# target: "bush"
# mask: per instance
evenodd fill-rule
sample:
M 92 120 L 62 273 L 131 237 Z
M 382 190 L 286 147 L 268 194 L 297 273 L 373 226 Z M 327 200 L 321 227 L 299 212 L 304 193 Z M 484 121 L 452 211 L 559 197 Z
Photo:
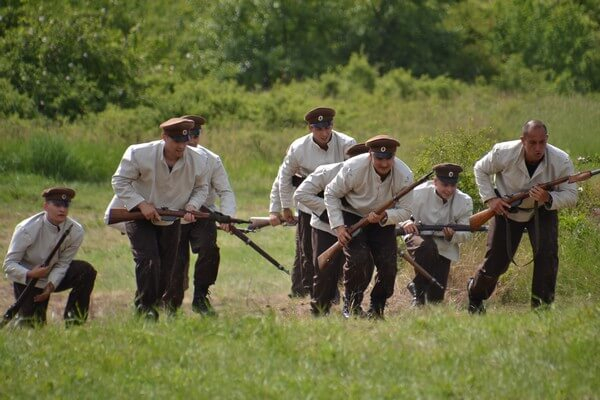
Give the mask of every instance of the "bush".
M 130 106 L 137 102 L 133 55 L 126 45 L 122 33 L 107 26 L 102 9 L 94 10 L 78 9 L 61 3 L 45 4 L 31 3 L 21 4 L 19 25 L 5 31 L 0 40 L 0 51 L 4 54 L 0 61 L 0 73 L 8 79 L 14 88 L 32 100 L 40 113 L 53 118 L 66 117 L 72 120 L 85 113 L 102 111 L 108 103 Z
M 443 133 L 439 135 L 427 136 L 421 141 L 414 172 L 416 176 L 420 176 L 430 171 L 433 165 L 445 162 L 451 162 L 462 166 L 464 170 L 461 176 L 458 186 L 460 190 L 468 194 L 473 198 L 474 212 L 485 208 L 481 201 L 475 180 L 473 169 L 474 163 L 491 149 L 494 142 L 493 137 L 493 132 L 490 130 L 476 131 L 458 130 L 459 131 Z

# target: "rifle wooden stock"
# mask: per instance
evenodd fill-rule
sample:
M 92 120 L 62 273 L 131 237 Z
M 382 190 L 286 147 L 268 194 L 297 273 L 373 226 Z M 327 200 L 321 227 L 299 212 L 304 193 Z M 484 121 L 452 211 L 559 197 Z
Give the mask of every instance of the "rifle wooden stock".
M 419 232 L 426 231 L 441 231 L 447 227 L 452 229 L 457 232 L 466 231 L 474 232 L 479 231 L 483 232 L 488 230 L 487 226 L 481 226 L 478 228 L 474 229 L 470 226 L 472 225 L 453 224 L 437 225 L 419 224 L 415 224 Z M 396 227 L 396 235 L 402 235 L 407 234 L 402 227 Z
M 433 173 L 433 170 L 412 184 L 404 188 L 390 201 L 375 211 L 376 214 L 381 214 L 391 207 L 401 198 L 413 190 L 417 186 L 428 180 Z M 339 241 L 335 241 L 337 242 L 318 256 L 318 265 L 321 270 L 325 269 L 331 262 L 336 253 L 340 251 L 343 247 Z M 348 231 L 351 235 L 363 227 L 369 224 L 368 217 L 364 217 L 349 228 Z
M 409 255 L 405 252 L 403 251 L 399 251 L 398 254 L 403 258 L 410 264 L 415 268 L 416 272 L 420 274 L 430 281 L 432 283 L 436 285 L 441 289 L 444 290 L 444 286 L 442 285 L 431 275 L 419 264 Z
M 2 321 L 0 321 L 0 329 L 10 322 L 18 312 L 25 301 L 37 283 L 39 279 L 37 278 L 32 278 L 28 283 L 25 289 L 21 293 L 19 297 L 6 311 L 3 316 Z M 45 260 L 43 266 L 52 269 L 54 265 L 50 265 L 50 263 L 64 241 L 70 232 L 74 224 L 71 224 L 65 231 L 60 238 L 48 256 Z
M 600 173 L 600 169 L 596 169 L 578 173 L 570 176 L 562 177 L 536 186 L 538 186 L 549 191 L 554 187 L 563 183 L 574 183 L 586 180 L 599 173 Z M 472 215 L 469 220 L 469 224 L 474 231 L 479 228 L 488 221 L 495 216 L 495 212 L 489 208 L 487 209 Z M 502 197 L 504 201 L 510 204 L 520 201 L 529 197 L 529 191 L 524 191 L 515 194 Z
M 211 219 L 223 223 L 249 223 L 249 221 L 233 218 L 226 215 L 210 212 L 194 211 L 176 210 L 172 210 L 160 208 L 155 209 L 161 217 L 163 216 L 170 217 L 181 218 L 188 212 L 200 219 Z M 146 218 L 141 211 L 129 211 L 124 208 L 113 208 L 109 210 L 108 225 L 112 224 L 136 220 L 142 220 Z

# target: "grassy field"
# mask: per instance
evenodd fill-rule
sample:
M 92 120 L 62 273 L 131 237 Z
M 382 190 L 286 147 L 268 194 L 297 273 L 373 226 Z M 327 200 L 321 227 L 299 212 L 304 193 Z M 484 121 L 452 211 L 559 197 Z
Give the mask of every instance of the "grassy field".
M 91 262 L 99 272 L 94 294 L 90 322 L 84 327 L 65 331 L 61 319 L 65 295 L 52 296 L 48 327 L 36 331 L 5 329 L 0 333 L 0 398 L 301 398 L 535 398 L 546 399 L 599 398 L 600 318 L 600 264 L 596 255 L 600 244 L 600 183 L 597 178 L 583 185 L 579 207 L 561 213 L 560 269 L 556 305 L 551 311 L 536 313 L 529 310 L 531 266 L 513 267 L 504 275 L 484 317 L 472 317 L 466 314 L 465 283 L 483 257 L 485 237 L 479 233 L 463 247 L 461 261 L 453 267 L 445 304 L 417 311 L 410 309 L 406 286 L 413 273 L 401 262 L 396 287 L 384 322 L 342 319 L 337 305 L 329 318 L 315 319 L 310 316 L 308 301 L 287 299 L 290 279 L 233 236 L 218 233 L 222 256 L 219 279 L 211 294 L 219 316 L 205 320 L 191 313 L 188 291 L 181 316 L 148 325 L 133 318 L 134 271 L 127 238 L 102 224 L 102 214 L 113 193 L 108 180 L 100 179 L 95 183 L 46 177 L 13 167 L 5 161 L 0 180 L 0 253 L 5 254 L 15 224 L 42 208 L 41 189 L 54 184 L 68 184 L 78 191 L 70 212 L 86 228 L 86 239 L 77 257 Z M 419 161 L 421 139 L 432 134 L 443 140 L 453 140 L 449 133 L 458 129 L 489 130 L 495 138 L 515 137 L 521 123 L 530 116 L 550 120 L 552 142 L 592 160 L 578 164 L 582 169 L 598 168 L 600 144 L 595 128 L 600 120 L 597 97 L 503 96 L 481 90 L 449 101 L 426 99 L 378 105 L 366 97 L 365 110 L 354 108 L 339 121 L 340 129 L 363 139 L 381 131 L 397 132 L 403 144 L 400 155 L 411 164 Z M 232 122 L 211 126 L 205 143 L 222 154 L 238 198 L 238 217 L 266 214 L 270 186 L 284 147 L 303 130 L 290 127 L 281 131 Z M 110 138 L 101 128 L 93 141 L 89 132 L 79 132 L 80 141 L 75 141 L 77 126 L 64 126 L 64 139 L 75 151 L 84 149 L 103 165 L 98 171 L 114 169 L 124 146 L 123 140 Z M 290 269 L 293 259 L 293 228 L 276 227 L 252 234 L 252 239 Z M 16 133 L 0 143 L 0 154 L 25 158 L 41 126 L 14 120 L 1 129 L 5 134 L 11 125 Z M 4 310 L 13 300 L 8 281 L 0 281 L 0 310 Z M 516 259 L 521 265 L 532 257 L 530 247 L 523 242 Z

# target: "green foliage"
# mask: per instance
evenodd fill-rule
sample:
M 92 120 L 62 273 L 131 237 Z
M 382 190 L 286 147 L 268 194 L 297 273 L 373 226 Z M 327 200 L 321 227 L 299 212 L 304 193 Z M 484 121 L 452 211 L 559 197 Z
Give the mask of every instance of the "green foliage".
M 25 95 L 18 92 L 7 79 L 0 78 L 0 115 L 8 116 L 15 115 L 24 118 L 32 118 L 35 114 L 35 105 L 31 99 Z
M 54 118 L 64 116 L 72 120 L 82 114 L 104 110 L 108 102 L 125 106 L 132 105 L 135 99 L 134 61 L 121 34 L 105 23 L 102 9 L 79 9 L 63 3 L 48 4 L 33 2 L 21 4 L 21 15 L 18 26 L 8 29 L 0 39 L 0 51 L 4 54 L 0 61 L 0 73 L 8 79 L 14 88 L 31 99 L 41 114 Z M 26 114 L 28 109 L 24 108 L 18 114 Z
M 591 19 L 584 7 L 576 2 L 560 2 L 537 0 L 513 1 L 497 2 L 494 11 L 496 22 L 490 38 L 495 53 L 503 60 L 518 55 L 524 67 L 532 70 L 531 75 L 542 75 L 544 79 L 555 84 L 559 90 L 567 92 L 576 91 L 596 91 L 600 89 L 600 37 L 598 22 Z M 524 69 L 521 65 L 516 72 Z
M 416 176 L 420 176 L 430 171 L 433 165 L 444 162 L 451 162 L 462 166 L 464 170 L 461 174 L 460 180 L 458 186 L 460 190 L 471 195 L 473 202 L 475 212 L 484 208 L 481 199 L 478 195 L 478 191 L 472 167 L 478 159 L 490 151 L 494 142 L 492 134 L 493 132 L 489 130 L 476 131 L 462 130 L 444 133 L 437 135 L 424 137 L 421 142 L 416 165 L 414 169 Z

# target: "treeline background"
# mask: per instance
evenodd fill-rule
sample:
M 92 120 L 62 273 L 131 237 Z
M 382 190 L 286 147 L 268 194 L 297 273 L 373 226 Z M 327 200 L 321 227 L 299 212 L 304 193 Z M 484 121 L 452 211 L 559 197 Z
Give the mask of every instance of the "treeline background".
M 152 127 L 158 120 L 179 110 L 164 105 L 181 102 L 180 86 L 189 85 L 192 99 L 216 88 L 208 82 L 217 82 L 221 91 L 251 90 L 260 91 L 282 84 L 317 79 L 324 82 L 321 95 L 335 97 L 341 93 L 336 79 L 338 68 L 358 59 L 367 62 L 374 74 L 359 72 L 355 78 L 368 90 L 374 90 L 374 77 L 391 75 L 396 81 L 404 76 L 442 78 L 455 83 L 488 84 L 504 90 L 584 93 L 600 91 L 600 1 L 517 0 L 495 1 L 469 0 L 330 0 L 297 0 L 145 1 L 136 0 L 32 1 L 5 0 L 0 7 L 0 114 L 30 118 L 41 115 L 54 119 L 74 120 L 91 112 L 101 112 L 111 105 L 126 109 L 142 107 L 159 108 L 159 114 L 140 123 Z M 227 104 L 219 113 L 229 117 L 238 111 L 235 105 Z M 253 117 L 242 113 L 238 117 Z

